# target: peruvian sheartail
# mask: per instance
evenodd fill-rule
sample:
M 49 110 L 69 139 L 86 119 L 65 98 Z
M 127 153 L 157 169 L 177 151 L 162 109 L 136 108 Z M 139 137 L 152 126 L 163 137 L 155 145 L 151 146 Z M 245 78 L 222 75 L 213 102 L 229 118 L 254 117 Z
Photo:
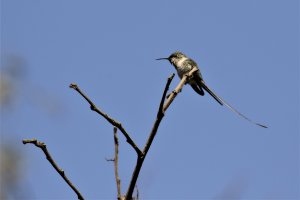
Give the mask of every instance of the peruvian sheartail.
M 181 78 L 187 73 L 194 68 L 198 69 L 188 81 L 187 83 L 192 87 L 195 92 L 202 96 L 205 95 L 204 90 L 210 94 L 219 104 L 223 106 L 224 105 L 237 114 L 241 117 L 252 123 L 264 128 L 267 128 L 267 126 L 261 124 L 253 121 L 241 113 L 226 102 L 208 87 L 204 81 L 196 62 L 182 53 L 178 51 L 177 51 L 173 53 L 168 57 L 155 59 L 158 60 L 162 60 L 164 59 L 169 61 L 175 68 L 177 72 L 179 77 Z

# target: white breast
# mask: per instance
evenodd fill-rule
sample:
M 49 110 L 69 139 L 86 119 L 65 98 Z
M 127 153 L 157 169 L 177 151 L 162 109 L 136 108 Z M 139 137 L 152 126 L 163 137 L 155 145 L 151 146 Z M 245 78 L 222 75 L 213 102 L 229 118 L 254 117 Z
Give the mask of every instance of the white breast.
M 183 62 L 187 60 L 189 58 L 186 57 L 181 59 L 177 62 L 177 66 L 182 66 Z
M 177 66 L 176 69 L 179 77 L 182 78 L 184 74 L 185 74 L 191 70 L 192 68 L 192 66 L 191 65 L 187 65 L 185 64 L 184 66 L 184 62 L 189 59 L 187 58 L 183 58 L 177 62 Z

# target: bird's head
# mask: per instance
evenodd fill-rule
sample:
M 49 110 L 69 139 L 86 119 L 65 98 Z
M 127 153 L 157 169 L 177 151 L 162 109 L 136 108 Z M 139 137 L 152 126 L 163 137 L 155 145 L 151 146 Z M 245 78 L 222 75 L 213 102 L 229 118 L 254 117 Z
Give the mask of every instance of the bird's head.
M 164 60 L 164 59 L 169 61 L 169 62 L 175 66 L 176 66 L 179 61 L 188 57 L 182 53 L 178 51 L 177 51 L 173 53 L 168 57 L 166 58 L 159 58 L 155 60 Z

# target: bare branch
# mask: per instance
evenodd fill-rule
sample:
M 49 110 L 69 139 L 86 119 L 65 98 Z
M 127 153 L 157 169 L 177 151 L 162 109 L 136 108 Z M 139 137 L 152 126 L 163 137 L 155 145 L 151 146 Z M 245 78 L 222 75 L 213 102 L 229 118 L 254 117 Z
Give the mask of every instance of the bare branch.
M 174 74 L 173 74 L 169 77 L 164 90 L 157 115 L 157 117 L 152 128 L 145 146 L 141 155 L 143 156 L 138 157 L 137 161 L 128 190 L 126 196 L 126 200 L 131 200 L 135 185 L 145 158 L 150 147 L 156 134 L 161 121 L 162 120 L 164 116 L 164 112 L 166 111 L 177 95 L 182 89 L 183 87 L 187 82 L 187 81 L 193 74 L 195 72 L 199 69 L 195 68 L 190 71 L 190 72 L 183 76 L 183 77 L 180 82 L 175 89 L 168 97 L 166 103 L 164 103 L 166 95 L 172 80 L 174 76 Z
M 186 83 L 188 79 L 192 76 L 194 72 L 198 71 L 198 69 L 197 68 L 193 68 L 190 72 L 183 76 L 183 77 L 180 82 L 177 86 L 168 97 L 167 101 L 164 106 L 163 109 L 163 111 L 166 111 L 177 95 L 179 93 L 180 93 L 183 87 Z
M 164 90 L 160 104 L 159 109 L 158 115 L 163 114 L 164 114 L 164 108 L 163 110 L 165 100 L 166 98 L 167 93 L 169 89 L 170 84 L 173 79 L 175 75 L 174 72 L 168 79 Z
M 139 200 L 139 192 L 137 184 L 136 187 L 136 195 L 135 199 L 138 200 Z
M 137 161 L 132 177 L 126 196 L 126 198 L 127 200 L 131 200 L 135 185 L 141 168 L 144 160 L 150 147 L 155 136 L 158 128 L 161 121 L 164 116 L 164 112 L 163 107 L 166 95 L 170 85 L 173 79 L 175 74 L 172 74 L 168 79 L 163 93 L 159 108 L 157 113 L 157 117 L 150 134 L 145 146 L 141 157 L 138 157 Z
M 126 138 L 128 143 L 134 148 L 137 153 L 137 160 L 136 164 L 125 198 L 126 200 L 132 200 L 132 196 L 134 189 L 136 185 L 137 179 L 145 158 L 148 152 L 156 134 L 161 121 L 163 119 L 165 111 L 166 111 L 177 95 L 182 89 L 182 87 L 186 84 L 188 79 L 192 76 L 194 72 L 199 69 L 194 68 L 187 74 L 183 77 L 178 85 L 172 93 L 166 98 L 167 92 L 175 74 L 172 74 L 168 79 L 162 96 L 157 114 L 157 116 L 144 148 L 142 152 L 133 141 L 125 130 L 120 123 L 110 117 L 105 113 L 98 109 L 95 105 L 79 88 L 76 84 L 70 84 L 70 88 L 72 88 L 78 92 L 90 105 L 91 110 L 95 111 L 103 117 L 110 123 L 121 131 Z M 114 129 L 115 147 L 115 158 L 113 159 L 115 164 L 115 173 L 118 192 L 118 199 L 123 199 L 124 197 L 121 196 L 120 181 L 118 175 L 118 155 L 117 157 L 118 141 L 116 135 L 116 129 Z M 165 99 L 167 101 L 165 104 Z
M 145 146 L 143 150 L 143 155 L 145 156 L 147 153 L 149 149 L 156 134 L 158 128 L 161 121 L 164 116 L 165 109 L 164 111 L 163 107 L 164 108 L 163 104 L 164 105 L 165 98 L 170 85 L 173 79 L 175 74 L 173 73 L 168 79 L 165 87 L 161 101 L 158 112 L 157 113 L 157 117 L 152 129 Z
M 50 162 L 53 167 L 60 175 L 71 188 L 77 195 L 79 200 L 84 200 L 83 196 L 81 194 L 78 190 L 67 177 L 65 174 L 65 172 L 60 168 L 58 166 L 48 151 L 45 143 L 38 141 L 35 139 L 26 139 L 22 141 L 24 145 L 25 144 L 30 143 L 35 145 L 35 146 L 39 148 L 43 151 L 46 156 L 47 160 Z
M 105 113 L 98 109 L 94 103 L 83 93 L 77 85 L 77 84 L 72 83 L 69 87 L 73 89 L 79 93 L 90 105 L 91 110 L 94 111 L 103 117 L 110 123 L 114 126 L 118 128 L 123 134 L 125 137 L 127 141 L 134 149 L 138 155 L 139 157 L 142 153 L 141 151 L 138 147 L 134 142 L 126 131 L 123 127 L 121 123 L 115 120 L 109 116 Z
M 118 200 L 121 200 L 122 197 L 121 192 L 121 183 L 118 172 L 118 156 L 119 150 L 118 152 L 119 144 L 117 134 L 117 127 L 114 127 L 114 139 L 115 149 L 114 166 L 115 176 L 116 180 L 117 190 Z

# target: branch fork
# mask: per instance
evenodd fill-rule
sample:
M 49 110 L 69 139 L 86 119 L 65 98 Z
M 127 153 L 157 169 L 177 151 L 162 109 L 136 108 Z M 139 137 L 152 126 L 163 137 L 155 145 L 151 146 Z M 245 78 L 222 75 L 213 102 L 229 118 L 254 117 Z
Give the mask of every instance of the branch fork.
M 88 96 L 83 93 L 80 89 L 77 84 L 71 83 L 69 87 L 73 89 L 79 93 L 89 104 L 91 110 L 97 113 L 107 120 L 111 124 L 114 126 L 114 133 L 115 155 L 113 159 L 107 159 L 107 161 L 113 161 L 114 163 L 115 175 L 117 188 L 118 200 L 132 200 L 133 191 L 136 186 L 137 179 L 138 177 L 144 161 L 157 132 L 159 126 L 164 116 L 166 111 L 175 98 L 181 91 L 183 87 L 187 82 L 188 80 L 198 69 L 194 68 L 190 72 L 183 76 L 181 80 L 175 89 L 171 93 L 167 95 L 168 90 L 171 83 L 175 75 L 174 73 L 168 78 L 163 93 L 157 113 L 156 119 L 154 123 L 143 150 L 140 149 L 132 139 L 128 133 L 124 128 L 121 123 L 116 120 L 112 118 L 107 114 L 102 111 L 90 100 Z M 127 143 L 136 151 L 137 155 L 137 160 L 136 165 L 131 178 L 126 195 L 122 197 L 121 190 L 121 183 L 118 172 L 118 146 L 119 144 L 117 134 L 117 129 L 119 129 L 126 139 Z M 79 200 L 85 200 L 79 191 L 67 177 L 62 169 L 58 167 L 58 166 L 48 151 L 45 143 L 39 141 L 35 139 L 26 139 L 22 141 L 24 145 L 30 143 L 41 149 L 44 153 L 47 159 L 53 167 L 60 175 L 69 186 L 76 194 Z M 139 194 L 137 189 L 137 194 L 136 198 L 139 199 Z
M 125 196 L 125 200 L 131 200 L 134 189 L 136 185 L 137 180 L 141 168 L 152 143 L 156 134 L 161 121 L 164 116 L 166 111 L 175 98 L 181 91 L 183 86 L 187 83 L 188 79 L 199 69 L 193 68 L 190 72 L 183 76 L 180 82 L 174 90 L 168 95 L 167 94 L 170 85 L 175 75 L 174 73 L 168 78 L 164 90 L 160 103 L 155 122 L 149 135 L 147 142 L 142 150 L 136 145 L 127 132 L 123 127 L 122 124 L 112 118 L 105 113 L 98 109 L 92 101 L 80 90 L 78 86 L 74 83 L 70 84 L 70 88 L 71 88 L 78 92 L 90 105 L 91 109 L 99 114 L 103 117 L 116 128 L 120 130 L 125 137 L 127 141 L 137 153 L 137 160 L 127 192 Z M 119 183 L 118 175 L 115 173 L 117 185 L 117 187 Z M 123 196 L 119 193 L 119 187 L 118 189 L 118 199 Z M 114 159 L 115 165 L 116 170 L 116 154 Z

